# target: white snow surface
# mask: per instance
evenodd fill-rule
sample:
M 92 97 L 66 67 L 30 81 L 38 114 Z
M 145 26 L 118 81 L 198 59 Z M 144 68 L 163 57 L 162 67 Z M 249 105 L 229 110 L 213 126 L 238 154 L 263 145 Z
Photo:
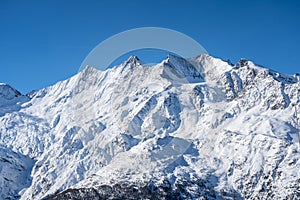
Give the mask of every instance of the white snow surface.
M 249 61 L 240 62 L 233 67 L 226 62 L 206 54 L 194 58 L 185 59 L 170 55 L 167 59 L 154 66 L 143 66 L 136 57 L 132 57 L 122 65 L 103 71 L 87 66 L 84 70 L 67 80 L 59 82 L 54 85 L 24 96 L 6 84 L 0 84 L 0 198 L 41 199 L 63 191 L 69 188 L 91 188 L 105 184 L 112 184 L 122 181 L 143 183 L 153 179 L 157 184 L 167 179 L 174 184 L 181 180 L 206 180 L 215 191 L 237 191 L 243 198 L 266 197 L 264 191 L 271 190 L 273 199 L 283 199 L 295 194 L 300 181 L 300 158 L 295 116 L 292 103 L 298 102 L 297 94 L 300 84 L 297 77 L 284 75 L 256 65 Z M 195 188 L 186 188 L 191 191 Z

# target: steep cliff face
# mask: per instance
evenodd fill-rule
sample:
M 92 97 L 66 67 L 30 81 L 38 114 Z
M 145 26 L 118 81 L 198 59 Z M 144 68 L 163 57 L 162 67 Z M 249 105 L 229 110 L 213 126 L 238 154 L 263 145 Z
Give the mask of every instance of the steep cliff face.
M 297 76 L 288 76 L 257 66 L 253 63 L 243 59 L 233 66 L 219 59 L 204 54 L 195 58 L 185 59 L 170 55 L 167 59 L 154 66 L 144 66 L 137 57 L 132 57 L 119 66 L 103 71 L 88 67 L 71 78 L 44 89 L 23 96 L 18 93 L 0 93 L 6 100 L 6 109 L 0 117 L 0 143 L 4 152 L 9 151 L 17 153 L 16 160 L 21 163 L 20 177 L 27 177 L 27 182 L 20 184 L 17 178 L 10 181 L 12 191 L 5 190 L 4 197 L 13 198 L 19 195 L 21 199 L 63 199 L 90 198 L 96 199 L 111 198 L 189 198 L 263 198 L 292 198 L 300 195 L 299 181 L 300 177 L 299 170 L 300 165 L 296 124 L 292 103 L 298 103 L 297 94 L 300 84 Z M 17 169 L 16 163 L 3 162 L 5 167 L 12 165 Z M 2 182 L 1 188 L 8 188 L 7 182 Z M 0 177 L 7 177 L 0 171 Z

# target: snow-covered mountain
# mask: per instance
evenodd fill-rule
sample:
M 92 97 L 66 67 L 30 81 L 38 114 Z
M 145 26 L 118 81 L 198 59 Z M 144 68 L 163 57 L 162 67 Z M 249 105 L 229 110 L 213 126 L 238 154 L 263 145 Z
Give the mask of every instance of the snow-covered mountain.
M 235 66 L 206 54 L 193 58 L 185 59 L 171 55 L 156 66 L 144 66 L 135 55 L 121 65 L 104 71 L 89 67 L 67 80 L 59 82 L 52 86 L 23 95 L 8 85 L 0 84 L 0 199 L 159 199 L 297 199 L 300 195 L 300 158 L 297 129 L 293 103 L 298 103 L 297 91 L 300 87 L 299 76 L 288 76 L 256 65 L 242 58 Z

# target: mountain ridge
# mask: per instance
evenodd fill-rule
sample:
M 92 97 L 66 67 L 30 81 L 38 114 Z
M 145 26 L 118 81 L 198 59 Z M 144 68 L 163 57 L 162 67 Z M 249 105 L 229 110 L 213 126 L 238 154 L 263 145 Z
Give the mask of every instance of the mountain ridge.
M 232 64 L 231 62 L 227 60 L 223 60 L 220 58 L 216 58 L 211 56 L 206 53 L 204 53 L 200 55 L 193 58 L 188 58 L 184 59 L 179 56 L 174 55 L 172 54 L 168 54 L 167 58 L 161 62 L 169 63 L 169 57 L 179 58 L 191 63 L 192 66 L 195 59 L 196 60 L 201 63 L 201 59 L 209 59 L 207 60 L 215 59 L 219 61 L 217 62 L 222 62 L 227 64 L 227 65 L 233 67 L 231 68 L 236 69 L 247 66 L 248 65 L 244 64 L 250 62 L 252 65 L 266 70 L 275 78 L 276 76 L 280 78 L 278 81 L 286 79 L 291 81 L 293 83 L 300 81 L 300 75 L 298 74 L 291 75 L 289 74 L 284 74 L 279 72 L 254 63 L 251 61 L 244 58 L 241 58 L 236 64 Z M 132 55 L 125 61 L 120 65 L 124 65 L 123 66 L 131 63 L 134 62 L 134 64 L 143 65 L 144 65 L 148 66 L 142 62 L 137 56 Z M 46 89 L 44 88 L 37 90 L 33 90 L 25 94 L 21 94 L 17 89 L 13 87 L 8 84 L 0 82 L 0 86 L 2 86 L 9 87 L 15 91 L 17 95 L 31 96 L 31 94 L 44 89 Z M 87 65 L 86 67 L 85 67 L 75 75 L 73 76 L 75 76 L 79 74 L 83 71 L 90 71 L 90 73 L 102 71 L 97 68 L 92 66 Z M 226 68 L 221 70 L 222 73 L 230 68 Z M 70 79 L 71 77 L 65 80 L 59 81 L 58 82 L 58 83 Z M 119 66 L 115 66 L 111 68 L 106 69 L 108 70 Z M 198 71 L 202 71 L 201 69 L 197 69 Z M 46 87 L 47 88 L 52 86 L 50 86 Z

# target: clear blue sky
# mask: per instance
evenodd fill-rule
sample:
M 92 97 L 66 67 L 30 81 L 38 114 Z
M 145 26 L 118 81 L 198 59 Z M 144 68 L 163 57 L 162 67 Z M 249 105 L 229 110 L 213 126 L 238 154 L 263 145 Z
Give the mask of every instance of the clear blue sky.
M 266 67 L 288 74 L 293 74 L 300 71 L 300 53 L 299 49 L 300 41 L 300 1 L 295 0 L 251 1 L 236 0 L 220 1 L 201 0 L 169 1 L 144 0 L 120 1 L 111 0 L 107 1 L 66 1 L 60 0 L 30 1 L 0 0 L 0 82 L 8 83 L 23 93 L 50 85 L 76 74 L 82 61 L 93 48 L 102 41 L 115 34 L 133 28 L 151 26 L 170 28 L 186 34 L 202 44 L 211 55 L 230 60 L 235 63 L 242 57 L 246 58 Z

